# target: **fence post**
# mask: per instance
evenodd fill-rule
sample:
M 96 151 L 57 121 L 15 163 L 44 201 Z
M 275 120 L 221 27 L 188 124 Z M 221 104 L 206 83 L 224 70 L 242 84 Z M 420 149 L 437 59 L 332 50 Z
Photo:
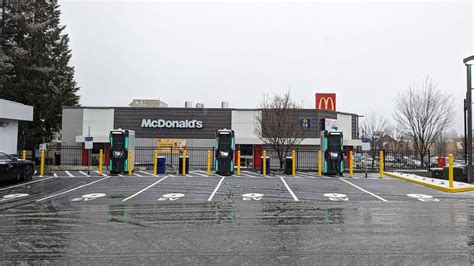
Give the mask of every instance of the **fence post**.
M 240 176 L 241 164 L 240 159 L 241 155 L 241 151 L 239 150 L 238 149 L 237 158 L 237 176 Z
M 262 169 L 263 176 L 266 176 L 266 150 L 264 150 L 263 153 L 263 160 L 262 164 L 263 170 Z
M 379 166 L 380 170 L 380 178 L 383 178 L 384 166 L 384 152 L 382 151 L 380 151 L 379 159 L 380 161 L 379 165 L 380 167 Z
M 207 152 L 207 175 L 210 176 L 211 170 L 211 152 L 209 149 Z
M 320 149 L 318 152 L 318 175 L 321 176 L 322 176 L 322 152 Z
M 101 148 L 99 151 L 99 176 L 102 176 L 103 174 L 103 151 Z
M 350 151 L 349 154 L 349 171 L 350 177 L 353 177 L 353 151 Z
M 44 172 L 45 158 L 45 154 L 44 149 L 41 149 L 40 165 L 40 177 L 43 177 L 44 176 Z
M 454 177 L 453 168 L 453 154 L 449 154 L 449 160 L 448 158 L 449 168 L 449 188 L 453 188 L 453 181 Z
M 294 149 L 292 152 L 292 176 L 296 176 L 296 153 Z
M 158 150 L 154 150 L 153 159 L 154 171 L 153 175 L 156 176 L 157 174 L 157 164 L 158 154 Z
M 22 159 L 25 160 L 26 160 L 26 150 L 23 150 L 22 153 Z
M 429 148 L 428 151 L 428 171 L 431 171 L 431 156 Z
M 187 153 L 185 149 L 184 148 L 182 155 L 183 153 L 182 158 L 182 175 L 185 176 L 186 174 L 186 153 Z

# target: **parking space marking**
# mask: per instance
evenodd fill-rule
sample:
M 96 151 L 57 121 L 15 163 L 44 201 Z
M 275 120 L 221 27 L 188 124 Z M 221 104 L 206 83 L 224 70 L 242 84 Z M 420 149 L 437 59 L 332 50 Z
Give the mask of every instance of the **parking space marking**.
M 118 174 L 118 176 L 123 177 L 125 177 L 121 174 Z
M 104 173 L 101 174 L 106 177 L 108 176 L 108 175 Z M 95 171 L 95 172 L 99 174 L 99 171 Z
M 133 174 L 133 175 L 138 177 L 142 177 L 144 176 L 134 173 Z
M 89 177 L 91 176 L 82 171 L 77 171 L 80 173 L 84 175 L 85 176 Z
M 7 190 L 11 188 L 19 187 L 22 186 L 35 183 L 39 182 L 53 178 L 55 177 L 46 177 L 48 178 L 44 178 L 37 180 L 25 183 L 23 183 L 7 187 L 3 188 L 0 189 L 0 191 Z
M 208 201 L 212 201 L 212 199 L 216 193 L 222 183 L 225 178 L 225 176 L 223 176 L 214 190 L 210 196 L 208 200 Z
M 169 177 L 170 176 L 166 176 L 162 178 L 150 185 L 136 193 L 122 200 L 122 202 L 124 202 L 138 195 L 152 187 Z
M 65 171 L 66 174 L 70 177 L 74 177 L 69 171 Z
M 104 180 L 109 178 L 111 177 L 105 177 L 98 180 L 88 183 L 72 189 L 70 189 L 66 191 L 52 195 L 49 196 L 38 200 L 36 200 L 36 202 L 40 202 L 48 199 L 62 195 L 79 189 L 96 183 Z
M 293 192 L 286 182 L 283 177 L 280 176 L 280 178 L 283 183 L 287 189 L 288 191 L 292 196 L 295 201 L 299 201 L 299 200 Z
M 140 173 L 143 173 L 151 176 L 155 176 L 152 174 L 144 171 L 140 171 Z
M 207 175 L 202 174 L 198 172 L 193 172 L 190 174 L 194 174 L 202 177 L 207 177 Z
M 381 200 L 382 201 L 387 202 L 387 200 L 379 196 L 364 189 L 346 180 L 342 178 L 338 178 L 342 181 L 347 183 L 364 192 L 368 194 Z
M 53 177 L 57 177 L 59 176 L 55 173 L 53 173 Z

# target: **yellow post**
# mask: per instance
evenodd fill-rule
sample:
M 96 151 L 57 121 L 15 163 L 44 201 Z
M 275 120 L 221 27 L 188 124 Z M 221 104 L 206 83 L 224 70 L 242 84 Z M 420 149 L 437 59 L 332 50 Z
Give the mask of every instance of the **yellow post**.
M 449 168 L 449 188 L 453 188 L 454 184 L 453 183 L 454 176 L 453 169 L 453 154 L 449 154 L 449 160 L 448 158 Z
M 22 153 L 22 159 L 25 160 L 26 160 L 26 150 L 23 150 Z
M 240 166 L 241 162 L 240 164 L 241 151 L 239 150 L 237 154 L 237 176 L 240 176 L 241 164 Z
M 320 149 L 318 152 L 318 175 L 321 176 L 322 176 L 322 152 Z
M 263 167 L 262 165 L 263 169 L 263 176 L 266 176 L 266 150 L 264 150 L 263 153 Z
M 380 178 L 383 178 L 384 166 L 384 155 L 383 151 L 380 151 L 380 157 L 379 155 L 380 163 L 379 162 L 380 167 L 379 167 L 380 169 Z
M 154 153 L 153 157 L 154 169 L 153 167 L 154 172 L 154 176 L 158 175 L 157 174 L 157 162 L 158 154 L 158 150 L 155 150 Z
M 41 149 L 40 165 L 40 176 L 43 177 L 44 175 L 44 171 L 45 157 L 45 153 L 44 149 Z
M 99 176 L 102 176 L 103 174 L 103 151 L 101 148 L 99 151 Z
M 132 170 L 133 158 L 133 154 L 131 150 L 129 151 L 128 164 L 128 175 L 131 176 L 132 176 Z
M 349 154 L 349 169 L 350 177 L 353 177 L 353 151 L 350 151 Z
M 212 151 L 208 150 L 207 155 L 207 175 L 210 176 L 211 172 L 211 152 Z
M 182 175 L 185 176 L 186 174 L 186 152 L 187 154 L 186 150 L 183 150 L 183 154 L 182 158 L 183 156 L 182 161 L 183 159 L 182 164 Z
M 292 154 L 292 176 L 296 176 L 296 153 L 293 149 Z

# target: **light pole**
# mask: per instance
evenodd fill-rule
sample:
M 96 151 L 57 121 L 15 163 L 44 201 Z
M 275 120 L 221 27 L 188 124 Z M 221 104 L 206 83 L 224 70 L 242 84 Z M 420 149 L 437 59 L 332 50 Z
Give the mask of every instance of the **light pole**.
M 471 183 L 473 181 L 472 178 L 472 67 L 474 64 L 474 55 L 464 59 L 463 61 L 466 66 L 467 72 L 467 89 L 466 93 L 467 111 L 467 146 L 466 144 L 467 152 L 467 167 L 468 183 Z

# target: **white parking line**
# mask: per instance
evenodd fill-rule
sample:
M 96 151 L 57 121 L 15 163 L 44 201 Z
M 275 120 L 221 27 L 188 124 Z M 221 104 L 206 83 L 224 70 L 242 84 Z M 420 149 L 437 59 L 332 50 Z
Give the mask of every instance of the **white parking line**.
M 59 196 L 65 194 L 79 189 L 93 184 L 109 178 L 111 177 L 104 177 L 104 178 L 88 183 L 72 189 L 70 189 L 66 191 L 56 194 L 49 196 L 35 201 L 37 202 L 44 201 L 44 200 Z
M 122 202 L 124 202 L 138 195 L 152 187 L 169 177 L 170 176 L 165 176 L 154 183 L 150 185 L 136 193 L 122 200 Z
M 152 176 L 155 176 L 151 173 L 150 173 L 143 171 L 139 171 L 142 173 Z
M 282 181 L 289 192 L 292 196 L 295 201 L 299 201 L 299 200 L 290 188 L 286 182 L 283 177 L 280 176 L 281 181 Z
M 44 178 L 37 180 L 25 183 L 14 185 L 9 187 L 1 188 L 0 191 L 6 190 L 8 189 L 22 186 L 35 183 L 39 182 L 53 178 L 55 177 L 46 177 L 48 178 Z
M 77 171 L 80 173 L 84 175 L 85 176 L 89 177 L 91 176 L 82 171 Z
M 53 173 L 54 178 L 55 177 L 57 177 L 59 176 L 55 173 Z
M 144 176 L 134 173 L 133 174 L 133 175 L 138 177 L 142 177 Z
M 351 185 L 364 192 L 366 192 L 366 193 L 379 199 L 382 201 L 387 202 L 387 200 L 379 196 L 364 189 L 342 178 L 338 178 L 341 180 Z
M 106 177 L 108 176 L 108 175 L 104 173 L 101 174 Z M 95 171 L 95 172 L 99 174 L 99 171 Z
M 194 174 L 202 177 L 207 177 L 207 174 L 202 174 L 197 172 L 193 172 L 190 174 Z
M 208 201 L 212 201 L 212 199 L 219 188 L 221 184 L 225 178 L 225 176 L 223 176 L 214 190 L 210 196 L 208 200 Z
M 66 174 L 70 177 L 74 177 L 69 171 L 65 171 Z

